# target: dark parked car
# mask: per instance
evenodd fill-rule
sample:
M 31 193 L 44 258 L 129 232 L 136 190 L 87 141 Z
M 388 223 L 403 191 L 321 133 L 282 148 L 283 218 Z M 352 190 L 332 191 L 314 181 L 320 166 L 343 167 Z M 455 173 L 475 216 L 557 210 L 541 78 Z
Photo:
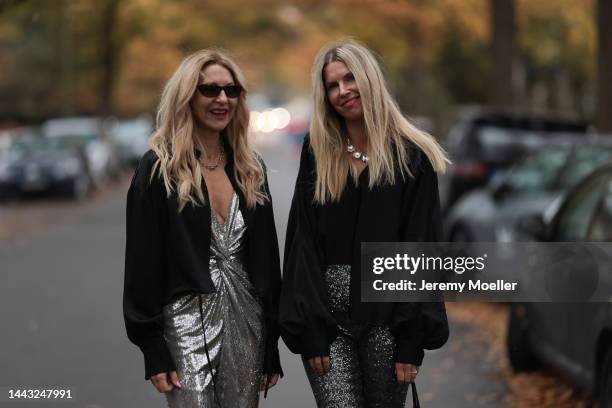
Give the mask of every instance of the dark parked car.
M 57 140 L 50 140 L 38 137 L 31 138 L 21 138 L 13 140 L 0 161 L 0 197 L 14 197 L 26 194 L 39 193 L 60 194 L 79 200 L 85 198 L 91 189 L 92 183 L 87 166 L 87 161 L 83 152 L 70 146 L 63 145 Z
M 82 150 L 85 155 L 93 184 L 98 187 L 102 185 L 110 178 L 116 178 L 120 175 L 121 165 L 119 152 L 111 137 L 107 137 L 108 131 L 106 122 L 100 118 L 94 117 L 69 117 L 48 120 L 41 125 L 42 133 L 48 139 L 56 139 L 63 144 L 70 144 Z
M 509 359 L 516 372 L 535 368 L 539 362 L 556 368 L 577 384 L 593 392 L 600 400 L 600 408 L 612 408 L 612 303 L 585 303 L 537 303 L 513 304 L 507 338 Z M 547 223 L 539 216 L 525 216 L 519 223 L 525 232 L 542 241 L 561 242 L 612 242 L 612 161 L 596 170 L 571 191 L 556 210 L 552 220 Z M 612 280 L 612 269 L 599 268 L 599 279 Z
M 588 124 L 576 121 L 504 112 L 486 111 L 480 111 L 463 116 L 450 130 L 446 140 L 446 148 L 453 162 L 442 184 L 446 187 L 441 193 L 443 211 L 445 214 L 461 196 L 471 190 L 485 185 L 492 175 L 514 163 L 525 154 L 549 143 L 561 133 L 585 134 L 588 130 Z
M 454 205 L 445 218 L 445 229 L 448 241 L 508 242 L 530 240 L 516 228 L 517 219 L 527 214 L 542 214 L 553 201 L 557 200 L 583 177 L 600 164 L 612 159 L 612 140 L 607 138 L 596 141 L 576 143 L 578 137 L 570 136 L 565 143 L 556 143 L 528 156 L 509 170 L 493 177 L 485 187 L 477 189 L 465 195 Z

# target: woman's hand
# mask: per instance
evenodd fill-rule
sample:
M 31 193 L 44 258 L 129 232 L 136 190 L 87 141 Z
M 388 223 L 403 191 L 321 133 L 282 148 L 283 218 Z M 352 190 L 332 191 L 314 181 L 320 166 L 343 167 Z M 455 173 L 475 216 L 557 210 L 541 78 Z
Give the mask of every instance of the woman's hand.
M 309 359 L 308 361 L 311 368 L 316 374 L 321 375 L 326 374 L 330 369 L 330 360 L 329 356 L 318 356 Z
M 260 390 L 261 391 L 265 391 L 273 387 L 277 382 L 279 378 L 279 375 L 280 374 L 276 373 L 271 375 L 268 374 L 264 374 L 262 380 L 262 384 Z
M 180 388 L 182 387 L 180 383 L 178 375 L 176 371 L 172 371 L 169 373 L 161 373 L 151 376 L 150 380 L 155 387 L 159 392 L 168 392 L 172 391 L 175 387 Z
M 413 382 L 418 374 L 420 368 L 411 364 L 395 363 L 395 370 L 398 384 L 405 384 Z

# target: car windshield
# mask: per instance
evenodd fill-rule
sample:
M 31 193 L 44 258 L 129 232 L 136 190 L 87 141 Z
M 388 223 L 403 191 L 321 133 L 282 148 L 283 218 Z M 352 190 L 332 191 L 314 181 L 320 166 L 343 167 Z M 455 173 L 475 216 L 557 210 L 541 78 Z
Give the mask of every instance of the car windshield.
M 70 146 L 80 146 L 89 143 L 98 139 L 98 136 L 95 134 L 67 134 L 65 135 L 55 136 L 48 139 L 54 141 L 61 145 Z
M 34 155 L 52 153 L 60 152 L 66 149 L 66 145 L 58 141 L 40 138 L 34 139 L 26 139 L 16 140 L 12 141 L 8 149 L 8 156 L 12 159 L 19 159 L 29 155 Z
M 519 146 L 528 150 L 534 150 L 543 146 L 556 136 L 562 135 L 562 133 L 530 130 L 506 128 L 494 126 L 481 126 L 478 130 L 477 137 L 482 149 L 485 151 L 493 152 L 498 149 L 514 145 Z
M 598 145 L 584 145 L 576 148 L 572 158 L 564 170 L 559 182 L 560 188 L 564 190 L 571 188 L 595 168 L 604 162 L 612 159 L 612 146 Z
M 514 134 L 517 130 L 510 129 L 506 129 L 499 127 L 487 126 L 478 127 L 477 138 L 484 150 L 493 150 L 513 144 L 517 143 L 517 139 Z
M 118 142 L 127 144 L 135 139 L 140 138 L 148 139 L 152 131 L 150 123 L 148 121 L 140 120 L 134 120 L 130 121 L 119 122 L 114 128 L 113 133 L 114 137 Z
M 529 157 L 514 169 L 511 173 L 509 179 L 509 183 L 513 191 L 522 192 L 536 192 L 552 190 L 561 171 L 568 158 L 570 151 L 570 147 L 555 147 Z

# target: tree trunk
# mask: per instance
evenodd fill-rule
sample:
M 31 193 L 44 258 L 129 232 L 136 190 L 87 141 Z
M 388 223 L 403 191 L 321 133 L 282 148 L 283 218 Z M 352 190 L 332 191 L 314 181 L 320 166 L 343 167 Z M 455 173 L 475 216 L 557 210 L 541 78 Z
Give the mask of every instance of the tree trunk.
M 560 112 L 570 113 L 575 111 L 574 103 L 576 96 L 572 94 L 571 81 L 571 74 L 567 66 L 559 66 L 554 73 L 554 88 L 555 94 L 554 109 Z
M 407 36 L 409 40 L 411 53 L 410 54 L 410 60 L 407 69 L 408 84 L 409 88 L 406 94 L 406 107 L 409 113 L 413 115 L 423 115 L 425 110 L 424 102 L 426 98 L 425 79 L 426 77 L 425 72 L 424 53 L 421 22 L 417 16 L 407 25 Z
M 493 59 L 493 71 L 491 77 L 491 90 L 490 101 L 494 106 L 509 107 L 515 106 L 517 99 L 516 85 L 517 75 L 515 74 L 517 66 L 516 26 L 515 7 L 514 0 L 491 0 L 490 5 L 491 9 L 490 16 L 491 31 L 492 35 L 491 51 Z
M 118 8 L 119 0 L 105 0 L 102 13 L 101 42 L 101 55 L 103 71 L 100 95 L 100 112 L 103 117 L 114 114 L 114 88 L 117 71 L 118 48 L 115 39 L 115 34 L 118 17 Z
M 612 132 L 612 26 L 610 23 L 612 20 L 612 2 L 608 0 L 599 0 L 597 10 L 598 44 L 598 77 L 597 81 L 598 95 L 595 124 L 600 131 L 607 132 Z
M 61 2 L 62 12 L 61 20 L 63 23 L 60 29 L 60 49 L 59 53 L 60 57 L 60 105 L 61 103 L 60 111 L 55 113 L 60 113 L 67 116 L 75 114 L 75 91 L 74 58 L 73 23 L 73 19 L 71 9 L 71 5 L 69 0 L 64 0 Z

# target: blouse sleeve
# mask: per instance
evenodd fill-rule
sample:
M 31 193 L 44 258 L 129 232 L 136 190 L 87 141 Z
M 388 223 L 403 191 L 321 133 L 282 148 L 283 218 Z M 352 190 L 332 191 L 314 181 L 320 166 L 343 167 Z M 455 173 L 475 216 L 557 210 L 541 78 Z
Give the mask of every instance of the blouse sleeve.
M 267 174 L 265 177 L 264 189 L 270 200 L 269 204 L 264 207 L 267 229 L 270 233 L 268 250 L 269 249 L 270 268 L 268 278 L 269 290 L 263 300 L 266 330 L 266 340 L 264 362 L 264 374 L 279 374 L 283 376 L 278 347 L 279 331 L 278 314 L 281 285 L 281 275 L 278 242 L 273 212 L 272 199 L 268 183 Z M 265 173 L 266 169 L 265 165 L 260 158 Z
M 322 258 L 316 242 L 314 227 L 315 223 L 313 203 L 314 183 L 314 158 L 309 150 L 309 140 L 306 136 L 302 150 L 299 170 L 290 212 L 285 243 L 283 286 L 281 293 L 280 319 L 281 337 L 292 352 L 303 355 L 307 358 L 318 356 L 328 356 L 330 343 L 337 334 L 336 322 L 329 312 L 327 296 L 322 275 Z
M 401 363 L 408 363 L 421 366 L 424 356 L 424 349 L 433 349 L 441 347 L 446 341 L 449 333 L 446 312 L 444 302 L 426 302 L 422 303 L 407 302 L 396 304 L 392 321 L 391 328 L 395 336 L 397 347 L 396 360 Z M 416 165 L 412 167 L 413 178 L 406 189 L 403 206 L 403 212 L 405 223 L 403 227 L 403 242 L 438 242 L 442 237 L 442 227 L 437 175 L 428 158 L 421 150 L 413 151 L 411 156 Z
M 159 211 L 160 203 L 163 196 L 155 184 L 149 182 L 152 161 L 150 156 L 145 155 L 141 160 L 132 180 L 127 196 L 125 274 L 123 300 L 123 307 L 126 330 L 129 340 L 140 348 L 144 356 L 145 368 L 145 380 L 158 373 L 173 371 L 175 367 L 163 336 L 162 295 L 163 260 Z

